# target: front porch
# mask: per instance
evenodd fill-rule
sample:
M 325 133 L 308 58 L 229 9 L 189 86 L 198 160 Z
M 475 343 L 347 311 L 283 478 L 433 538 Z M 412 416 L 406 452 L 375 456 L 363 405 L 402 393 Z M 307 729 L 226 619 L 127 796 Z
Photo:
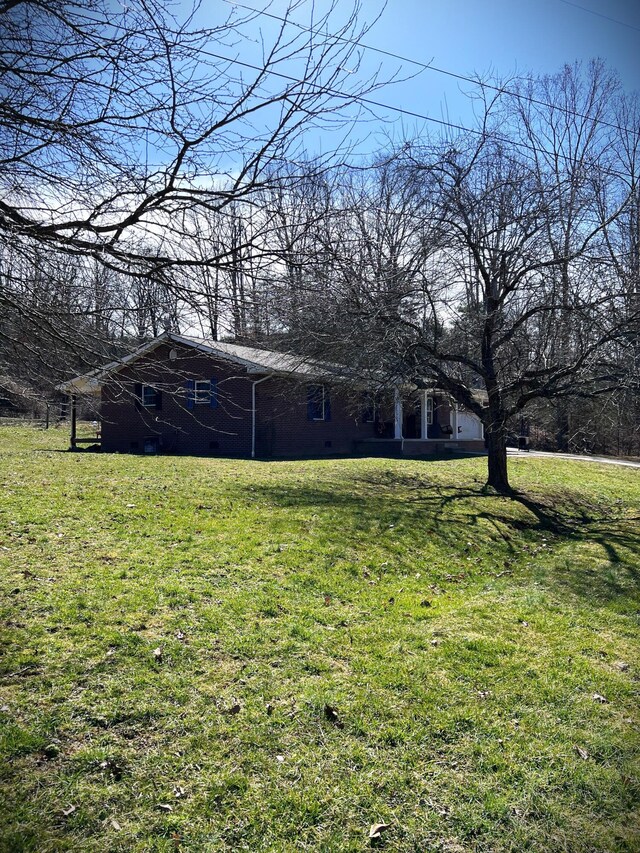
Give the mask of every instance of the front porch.
M 396 389 L 394 399 L 393 439 L 408 443 L 415 443 L 419 445 L 418 452 L 430 452 L 429 447 L 431 442 L 448 445 L 455 448 L 459 443 L 480 442 L 484 443 L 484 434 L 482 424 L 476 416 L 462 409 L 450 397 L 427 390 L 418 391 L 404 396 Z
M 358 454 L 399 457 L 403 456 L 418 457 L 460 452 L 465 453 L 484 453 L 484 437 L 482 424 L 476 416 L 462 409 L 443 393 L 426 390 L 403 394 L 397 389 L 391 407 L 379 412 L 376 421 L 378 436 L 358 441 L 355 449 Z

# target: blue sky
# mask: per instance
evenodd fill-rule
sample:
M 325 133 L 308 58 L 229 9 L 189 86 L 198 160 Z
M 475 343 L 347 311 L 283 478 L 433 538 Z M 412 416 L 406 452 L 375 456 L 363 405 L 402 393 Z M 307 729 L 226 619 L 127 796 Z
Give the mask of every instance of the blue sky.
M 560 0 L 390 0 L 381 20 L 367 39 L 368 43 L 461 74 L 492 72 L 501 77 L 527 72 L 539 74 L 556 72 L 566 63 L 600 57 L 617 70 L 627 90 L 640 89 L 640 0 L 577 0 L 578 5 L 628 24 L 617 23 Z M 447 106 L 452 120 L 461 119 L 465 113 L 456 114 L 455 109 L 459 104 L 455 94 L 460 84 L 450 82 L 441 74 L 427 70 L 410 86 L 397 93 L 389 89 L 389 97 L 399 97 L 401 105 L 440 116 Z
M 626 91 L 640 90 L 640 0 L 389 0 L 380 17 L 364 40 L 366 44 L 455 73 L 472 76 L 490 74 L 504 79 L 519 74 L 554 74 L 565 64 L 600 57 L 617 71 Z M 469 90 L 470 86 L 430 69 L 409 80 L 386 87 L 372 96 L 377 100 L 402 109 L 468 126 L 473 122 L 470 103 L 461 93 L 461 89 Z M 404 116 L 393 128 L 371 125 L 357 130 L 358 137 L 367 137 L 365 147 L 374 150 L 382 144 L 386 134 L 413 136 L 429 124 Z M 363 70 L 381 64 L 381 77 L 388 78 L 398 69 L 401 75 L 414 74 L 418 69 L 408 63 L 365 50 L 363 54 Z M 208 23 L 220 22 L 232 5 L 228 0 L 206 1 L 200 12 Z M 287 7 L 287 0 L 238 0 L 243 4 L 282 15 Z M 362 0 L 362 20 L 373 20 L 383 4 L 378 0 Z M 261 16 L 260 25 L 266 42 L 275 30 L 277 22 Z M 291 17 L 303 24 L 309 24 L 309 5 L 302 4 Z M 350 0 L 337 0 L 336 20 L 352 6 Z M 326 6 L 330 0 L 316 0 L 316 9 Z M 331 140 L 323 135 L 321 145 L 331 147 Z
M 493 68 L 501 75 L 508 75 L 516 71 L 553 72 L 564 63 L 601 56 L 616 68 L 630 88 L 640 86 L 640 0 L 576 0 L 576 5 L 560 0 L 389 0 L 381 21 L 369 37 L 369 41 L 414 58 L 465 73 Z M 599 15 L 604 15 L 630 25 L 624 26 Z M 590 9 L 600 14 L 592 14 L 584 9 Z

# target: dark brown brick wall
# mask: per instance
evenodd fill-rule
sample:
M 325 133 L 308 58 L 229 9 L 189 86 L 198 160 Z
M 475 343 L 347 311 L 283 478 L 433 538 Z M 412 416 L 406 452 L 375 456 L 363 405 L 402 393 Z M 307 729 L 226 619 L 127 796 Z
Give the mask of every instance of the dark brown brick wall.
M 245 368 L 204 354 L 163 344 L 147 356 L 124 368 L 102 388 L 102 449 L 107 452 L 144 452 L 146 441 L 157 439 L 160 451 L 190 454 L 251 456 L 251 384 L 262 376 L 247 374 Z M 256 386 L 256 451 L 258 456 L 310 456 L 353 452 L 355 440 L 374 436 L 373 425 L 361 423 L 350 400 L 336 388 L 330 389 L 331 421 L 308 421 L 307 416 L 307 384 L 273 377 Z M 218 408 L 203 404 L 187 409 L 187 379 L 213 379 L 218 379 Z M 162 393 L 162 409 L 146 408 L 139 405 L 135 393 L 136 383 L 156 386 Z M 174 362 L 169 359 L 170 348 L 177 349 L 178 357 Z
M 358 405 L 337 387 L 327 387 L 330 402 L 331 416 L 330 421 L 309 421 L 307 417 L 307 383 L 300 384 L 283 379 L 270 379 L 257 386 L 258 438 L 257 454 L 264 456 L 313 456 L 327 454 L 343 454 L 353 452 L 356 440 L 374 437 L 374 424 L 362 422 Z

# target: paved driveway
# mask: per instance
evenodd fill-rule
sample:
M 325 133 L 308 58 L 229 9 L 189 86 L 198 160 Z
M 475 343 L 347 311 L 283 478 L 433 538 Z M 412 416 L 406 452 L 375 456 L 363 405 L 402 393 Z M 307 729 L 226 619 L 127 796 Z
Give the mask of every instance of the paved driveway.
M 577 461 L 594 462 L 617 465 L 635 468 L 640 468 L 640 462 L 635 462 L 613 457 L 592 456 L 564 453 L 556 453 L 536 451 L 523 451 L 513 448 L 508 448 L 507 452 L 509 458 L 525 458 L 529 457 L 552 458 L 559 458 Z

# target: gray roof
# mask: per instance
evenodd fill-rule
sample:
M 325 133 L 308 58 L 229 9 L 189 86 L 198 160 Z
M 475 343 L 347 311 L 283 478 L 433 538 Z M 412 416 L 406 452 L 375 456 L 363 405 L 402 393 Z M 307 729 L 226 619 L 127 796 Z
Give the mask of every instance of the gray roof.
M 176 344 L 191 347 L 212 356 L 233 362 L 246 368 L 249 373 L 260 374 L 275 374 L 318 378 L 341 375 L 346 377 L 347 373 L 346 368 L 303 358 L 299 356 L 237 344 L 169 333 L 164 334 L 143 345 L 128 355 L 103 367 L 79 376 L 74 377 L 57 386 L 57 390 L 68 393 L 89 394 L 98 394 L 105 380 L 128 364 L 163 344 Z
M 187 342 L 196 347 L 204 350 L 213 355 L 219 355 L 224 358 L 229 357 L 234 361 L 244 364 L 252 372 L 262 372 L 311 376 L 344 373 L 344 368 L 329 364 L 311 360 L 292 354 L 258 348 L 239 344 L 173 335 L 172 338 L 179 342 Z
M 232 362 L 246 369 L 248 373 L 261 375 L 272 374 L 319 380 L 340 378 L 344 380 L 357 379 L 353 371 L 346 367 L 305 358 L 289 353 L 284 353 L 245 345 L 169 333 L 164 333 L 121 359 L 110 363 L 101 368 L 71 379 L 57 386 L 57 389 L 66 393 L 89 394 L 98 394 L 103 384 L 108 378 L 128 364 L 163 344 L 176 344 L 193 348 L 208 355 Z M 474 390 L 472 394 L 476 401 L 486 405 L 487 398 L 486 391 Z

